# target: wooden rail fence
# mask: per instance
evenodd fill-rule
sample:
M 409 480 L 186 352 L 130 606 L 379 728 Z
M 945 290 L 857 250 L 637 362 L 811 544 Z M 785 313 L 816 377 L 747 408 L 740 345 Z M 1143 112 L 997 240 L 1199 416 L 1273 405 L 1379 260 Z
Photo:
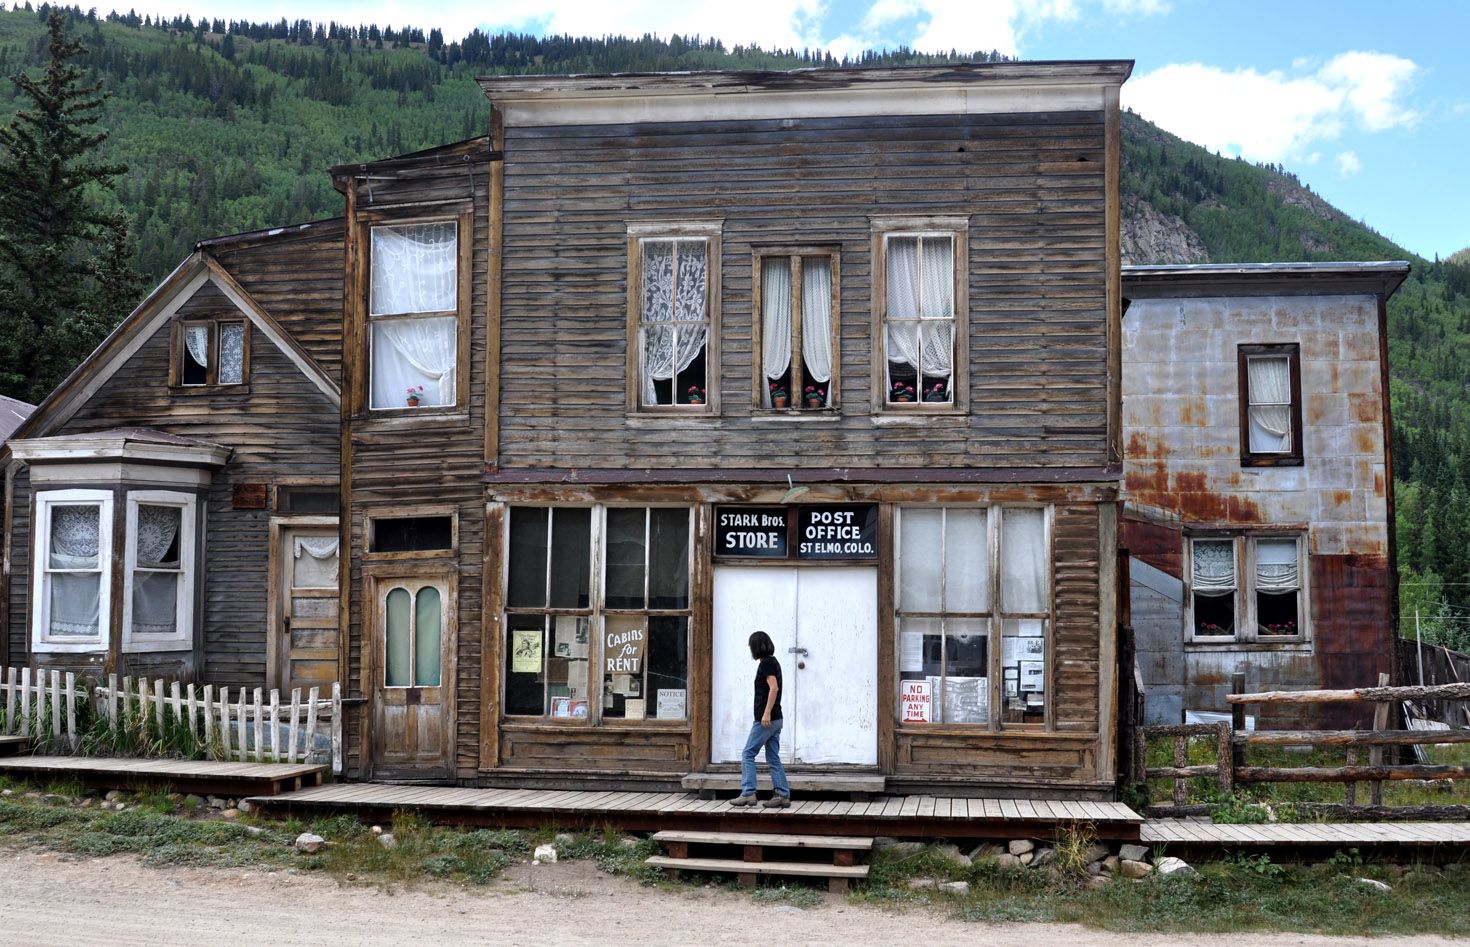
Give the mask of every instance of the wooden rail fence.
M 1470 700 L 1470 684 L 1387 687 L 1387 675 L 1381 675 L 1379 686 L 1357 689 L 1244 693 L 1243 675 L 1236 674 L 1235 692 L 1226 698 L 1233 711 L 1231 723 L 1135 727 L 1134 781 L 1146 787 L 1148 779 L 1172 779 L 1172 805 L 1149 807 L 1151 814 L 1193 815 L 1208 812 L 1208 806 L 1188 804 L 1189 780 L 1200 777 L 1214 778 L 1222 796 L 1229 795 L 1235 785 L 1254 783 L 1329 782 L 1345 784 L 1345 803 L 1298 803 L 1311 810 L 1361 817 L 1470 818 L 1470 806 L 1384 807 L 1382 790 L 1386 781 L 1415 779 L 1428 780 L 1470 778 L 1470 766 L 1385 762 L 1385 748 L 1470 743 L 1470 730 L 1388 729 L 1393 703 L 1408 700 Z M 1247 730 L 1245 723 L 1246 709 L 1253 705 L 1327 703 L 1332 702 L 1363 702 L 1376 704 L 1372 730 Z M 1251 746 L 1345 747 L 1344 766 L 1247 766 L 1245 750 Z M 1148 740 L 1160 737 L 1173 739 L 1173 765 L 1149 767 L 1144 753 Z M 1208 764 L 1188 764 L 1188 746 L 1191 739 L 1211 738 L 1215 760 Z M 1370 803 L 1358 805 L 1357 788 L 1359 782 L 1370 783 Z
M 105 684 L 90 685 L 77 679 L 75 673 L 46 669 L 0 667 L 0 735 L 23 735 L 38 743 L 79 751 L 85 726 L 84 707 L 114 730 L 131 726 L 144 741 L 162 741 L 171 728 L 183 733 L 210 759 L 264 762 L 303 763 L 329 755 L 334 774 L 343 770 L 341 685 L 334 682 L 329 696 L 323 697 L 315 686 L 304 695 L 299 687 L 283 697 L 278 689 L 238 687 L 223 686 L 186 684 L 109 675 Z M 329 742 L 329 749 L 318 750 L 318 733 Z

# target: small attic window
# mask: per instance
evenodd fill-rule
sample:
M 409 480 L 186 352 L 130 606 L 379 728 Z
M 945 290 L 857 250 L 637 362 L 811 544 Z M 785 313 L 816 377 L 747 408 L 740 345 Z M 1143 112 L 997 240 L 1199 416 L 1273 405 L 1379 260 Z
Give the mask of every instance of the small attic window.
M 245 383 L 249 371 L 248 328 L 243 320 L 184 321 L 176 325 L 173 353 L 171 386 L 182 388 L 205 388 L 240 385 Z

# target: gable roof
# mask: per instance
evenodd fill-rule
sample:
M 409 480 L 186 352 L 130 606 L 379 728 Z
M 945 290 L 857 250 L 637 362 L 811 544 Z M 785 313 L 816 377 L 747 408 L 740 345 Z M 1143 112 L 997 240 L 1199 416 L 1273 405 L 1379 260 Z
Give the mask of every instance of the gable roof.
M 13 434 L 17 438 L 35 438 L 71 419 L 128 358 L 135 354 L 198 290 L 211 283 L 317 387 L 338 408 L 342 399 L 339 387 L 320 366 L 206 250 L 200 249 L 190 255 L 146 297 L 120 325 L 51 392 Z

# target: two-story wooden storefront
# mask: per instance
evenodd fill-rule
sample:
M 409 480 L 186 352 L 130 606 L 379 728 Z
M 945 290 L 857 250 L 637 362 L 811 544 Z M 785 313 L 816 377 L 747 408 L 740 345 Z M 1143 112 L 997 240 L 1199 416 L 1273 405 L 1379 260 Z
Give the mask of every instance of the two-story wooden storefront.
M 270 402 L 260 371 L 292 346 L 247 325 L 252 353 L 229 391 L 198 394 L 170 373 L 206 365 L 204 383 L 223 384 L 225 329 L 191 330 L 195 317 L 240 322 L 241 295 L 209 269 L 203 301 L 155 314 L 136 356 L 114 343 L 116 365 L 151 358 L 111 396 L 79 374 L 65 423 L 36 422 L 26 464 L 11 464 L 18 492 L 49 462 L 57 489 L 76 487 L 60 435 L 122 421 L 208 442 L 177 446 L 195 501 L 169 501 L 200 533 L 197 602 L 185 669 L 210 673 L 232 646 L 253 670 L 282 660 L 246 620 L 234 640 L 221 615 L 222 568 L 262 586 L 232 592 L 263 612 L 290 598 L 263 585 L 298 555 L 288 536 L 290 477 L 269 463 L 302 447 L 287 436 L 241 461 L 271 413 L 341 419 L 304 453 L 340 473 L 340 515 L 301 522 L 337 531 L 343 561 L 335 593 L 286 607 L 261 636 L 336 621 L 310 654 L 338 674 L 348 694 L 348 771 L 357 777 L 557 786 L 677 785 L 685 775 L 733 769 L 750 714 L 750 632 L 770 632 L 786 672 L 784 751 L 796 768 L 875 774 L 893 791 L 1104 794 L 1114 787 L 1118 504 L 1121 481 L 1118 92 L 1130 62 L 1078 62 L 761 73 L 486 79 L 491 135 L 427 152 L 332 170 L 346 213 L 320 233 L 346 257 L 293 256 L 278 234 L 245 241 L 278 268 L 250 291 L 279 293 L 276 321 L 311 357 L 327 401 Z M 116 524 L 111 590 L 140 582 L 128 486 L 114 482 L 96 512 Z M 27 602 L 23 565 L 11 572 L 10 644 L 18 656 L 54 630 Z M 336 275 L 337 290 L 301 297 L 341 307 L 333 316 L 292 298 L 291 288 Z M 12 558 L 35 547 L 26 525 L 43 512 L 33 501 L 8 533 Z M 213 410 L 238 412 L 238 423 L 207 425 Z M 114 635 L 134 613 L 117 604 Z

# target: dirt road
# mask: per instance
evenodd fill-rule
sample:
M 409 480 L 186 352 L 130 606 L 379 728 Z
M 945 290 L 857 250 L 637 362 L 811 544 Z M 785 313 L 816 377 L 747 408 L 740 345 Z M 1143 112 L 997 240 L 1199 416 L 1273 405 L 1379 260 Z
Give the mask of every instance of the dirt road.
M 553 947 L 579 945 L 790 944 L 1040 944 L 1052 947 L 1099 945 L 1162 947 L 1184 943 L 1228 947 L 1363 943 L 1433 945 L 1451 941 L 1423 937 L 1359 941 L 1299 935 L 1117 935 L 1061 925 L 990 926 L 957 921 L 924 911 L 897 913 L 851 904 L 834 897 L 811 909 L 755 903 L 744 895 L 713 889 L 665 891 L 604 875 L 586 861 L 539 867 L 519 866 L 487 890 L 438 885 L 393 892 L 312 875 L 258 870 L 151 869 L 129 858 L 66 860 L 52 853 L 0 853 L 0 944 L 203 945 L 378 945 L 519 944 Z

